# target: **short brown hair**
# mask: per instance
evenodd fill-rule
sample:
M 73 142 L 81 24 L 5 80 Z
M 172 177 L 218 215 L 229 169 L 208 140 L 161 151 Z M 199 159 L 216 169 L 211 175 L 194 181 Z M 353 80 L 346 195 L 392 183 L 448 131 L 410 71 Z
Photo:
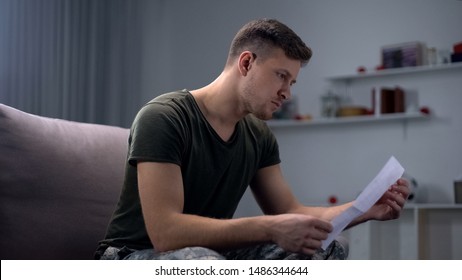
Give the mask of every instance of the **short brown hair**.
M 292 29 L 275 19 L 259 19 L 250 22 L 243 26 L 238 32 L 232 41 L 228 56 L 228 64 L 246 50 L 258 53 L 259 57 L 264 57 L 269 54 L 274 48 L 278 48 L 282 49 L 287 57 L 298 60 L 300 61 L 302 66 L 306 65 L 309 61 L 312 55 L 312 51 Z

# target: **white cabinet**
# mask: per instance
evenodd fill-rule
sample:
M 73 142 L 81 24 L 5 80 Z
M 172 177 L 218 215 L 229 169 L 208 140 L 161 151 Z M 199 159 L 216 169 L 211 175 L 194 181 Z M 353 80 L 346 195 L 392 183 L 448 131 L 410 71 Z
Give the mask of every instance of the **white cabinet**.
M 401 259 L 462 259 L 462 204 L 409 204 L 405 209 L 399 219 L 385 222 L 371 221 L 350 229 L 345 232 L 350 241 L 350 250 L 349 259 L 388 259 L 392 260 Z

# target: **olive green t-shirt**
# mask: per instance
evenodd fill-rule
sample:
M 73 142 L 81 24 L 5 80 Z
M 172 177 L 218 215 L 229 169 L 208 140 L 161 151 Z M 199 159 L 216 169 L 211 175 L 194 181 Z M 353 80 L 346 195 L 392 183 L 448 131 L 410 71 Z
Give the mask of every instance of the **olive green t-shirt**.
M 147 103 L 136 116 L 131 129 L 124 184 L 119 202 L 108 228 L 106 239 L 100 242 L 100 250 L 108 246 L 121 247 L 125 246 L 135 249 L 153 248 L 147 233 L 141 211 L 138 189 L 136 164 L 139 160 L 172 163 L 181 167 L 184 190 L 184 213 L 220 219 L 231 219 L 240 200 L 258 169 L 280 163 L 277 141 L 265 122 L 249 115 L 237 123 L 235 130 L 228 142 L 223 141 L 206 120 L 190 92 L 183 90 L 162 95 Z

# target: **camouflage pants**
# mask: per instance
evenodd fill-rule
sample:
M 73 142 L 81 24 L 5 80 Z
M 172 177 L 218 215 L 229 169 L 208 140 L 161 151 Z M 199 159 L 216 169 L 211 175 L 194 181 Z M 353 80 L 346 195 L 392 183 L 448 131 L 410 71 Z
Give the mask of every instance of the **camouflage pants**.
M 164 252 L 159 253 L 152 249 L 137 250 L 133 250 L 126 247 L 120 248 L 108 247 L 100 259 L 105 260 L 118 260 L 122 259 L 129 260 L 227 260 L 225 259 L 234 260 L 342 260 L 347 258 L 348 252 L 348 246 L 346 242 L 334 240 L 326 250 L 320 250 L 312 255 L 306 255 L 286 252 L 275 244 L 264 244 L 235 250 L 219 252 L 207 248 L 199 247 L 189 247 L 177 250 Z

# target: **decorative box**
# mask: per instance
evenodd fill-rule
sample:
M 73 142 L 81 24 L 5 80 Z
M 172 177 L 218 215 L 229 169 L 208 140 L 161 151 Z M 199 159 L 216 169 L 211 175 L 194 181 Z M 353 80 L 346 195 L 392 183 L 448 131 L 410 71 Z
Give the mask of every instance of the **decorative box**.
M 405 43 L 386 46 L 382 47 L 381 53 L 382 57 L 382 65 L 385 69 L 405 67 L 411 67 L 423 65 L 423 61 L 424 45 L 420 42 L 408 42 L 410 43 Z

